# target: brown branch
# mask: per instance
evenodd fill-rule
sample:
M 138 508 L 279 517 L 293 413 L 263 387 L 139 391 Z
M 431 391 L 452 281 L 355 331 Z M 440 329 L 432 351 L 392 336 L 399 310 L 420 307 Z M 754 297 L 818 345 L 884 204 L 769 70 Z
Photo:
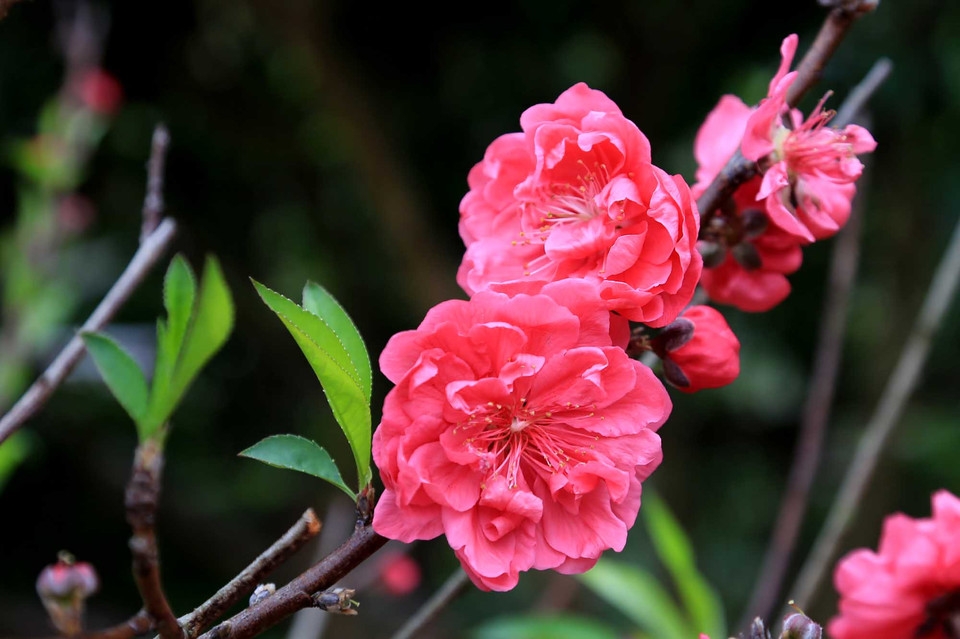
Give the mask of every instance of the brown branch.
M 855 3 L 844 3 L 850 7 L 841 6 L 830 11 L 814 42 L 808 50 L 797 67 L 798 75 L 788 91 L 786 100 L 789 107 L 794 107 L 811 87 L 818 81 L 823 69 L 852 25 L 858 18 L 874 9 L 879 0 L 861 0 Z M 702 218 L 707 219 L 736 191 L 737 187 L 759 173 L 759 169 L 756 163 L 743 157 L 738 149 L 696 202 Z
M 170 245 L 176 232 L 176 224 L 172 218 L 166 218 L 154 232 L 143 242 L 122 274 L 78 332 L 92 332 L 100 330 L 109 322 L 139 285 Z M 0 445 L 39 410 L 80 361 L 86 351 L 80 336 L 75 336 L 57 356 L 51 364 L 9 411 L 0 420 Z
M 141 610 L 128 620 L 113 627 L 102 630 L 81 635 L 78 639 L 132 639 L 137 636 L 144 634 L 153 630 L 155 625 L 150 615 L 145 610 Z
M 136 451 L 132 475 L 125 493 L 125 505 L 127 512 L 127 520 L 133 530 L 133 535 L 129 543 L 133 558 L 133 572 L 135 581 L 144 603 L 144 609 L 154 621 L 162 639 L 183 639 L 183 633 L 163 591 L 160 576 L 158 552 L 154 527 L 159 498 L 161 477 L 164 460 L 162 446 L 158 438 L 150 438 L 139 445 Z
M 312 509 L 308 509 L 292 527 L 232 580 L 190 614 L 181 617 L 177 620 L 188 639 L 193 639 L 259 583 L 270 573 L 321 531 L 321 523 Z
M 444 583 L 416 613 L 393 635 L 391 639 L 410 639 L 415 636 L 429 623 L 436 617 L 439 612 L 462 592 L 470 582 L 468 575 L 462 568 L 457 568 Z
M 880 396 L 880 400 L 858 443 L 855 455 L 833 502 L 826 521 L 798 578 L 789 592 L 801 607 L 808 608 L 812 597 L 822 581 L 844 535 L 854 519 L 881 455 L 917 383 L 933 339 L 960 284 L 960 221 L 958 221 L 948 246 L 934 276 L 919 314 L 902 350 L 898 361 Z
M 872 11 L 877 7 L 879 0 L 862 0 L 858 2 L 845 2 L 830 11 L 814 41 L 796 68 L 798 75 L 787 91 L 786 102 L 789 107 L 795 107 L 810 88 L 820 80 L 824 68 L 854 23 L 861 17 Z
M 793 461 L 771 539 L 765 555 L 759 576 L 739 627 L 747 626 L 754 617 L 767 618 L 776 604 L 806 510 L 811 486 L 815 477 L 835 391 L 845 332 L 848 307 L 859 258 L 862 213 L 856 205 L 847 225 L 840 233 L 833 249 L 828 291 L 821 320 L 820 334 Z
M 858 199 L 846 227 L 839 233 L 833 250 L 828 285 L 818 343 L 799 432 L 796 450 L 772 536 L 749 603 L 738 627 L 746 626 L 753 617 L 767 618 L 777 602 L 789 562 L 795 547 L 808 502 L 809 494 L 819 463 L 822 444 L 829 420 L 842 353 L 849 299 L 858 266 L 862 220 L 862 199 Z M 860 111 L 890 73 L 890 60 L 880 59 L 842 104 L 833 123 L 838 128 L 846 126 Z
M 164 208 L 163 190 L 165 162 L 170 142 L 170 135 L 165 125 L 161 123 L 156 125 L 152 136 L 151 151 L 147 166 L 147 190 L 144 200 L 142 215 L 143 220 L 141 234 L 141 244 L 145 241 L 159 225 Z
M 351 537 L 335 551 L 257 605 L 246 609 L 200 636 L 200 639 L 244 639 L 255 636 L 278 623 L 298 610 L 315 605 L 310 594 L 328 589 L 341 578 L 383 546 L 388 540 L 374 532 L 370 525 L 357 526 Z

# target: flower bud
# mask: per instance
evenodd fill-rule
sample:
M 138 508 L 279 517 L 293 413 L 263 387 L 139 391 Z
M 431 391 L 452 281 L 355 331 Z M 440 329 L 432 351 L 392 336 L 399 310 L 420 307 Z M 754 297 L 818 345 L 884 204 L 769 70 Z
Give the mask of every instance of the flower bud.
M 102 69 L 96 68 L 83 73 L 77 82 L 75 88 L 77 96 L 85 107 L 100 115 L 112 115 L 118 110 L 123 98 L 123 92 L 119 82 L 111 75 Z
M 356 608 L 360 604 L 353 598 L 355 594 L 355 589 L 341 588 L 334 588 L 315 594 L 313 598 L 316 607 L 328 612 L 352 616 L 358 614 Z
M 85 599 L 98 590 L 99 582 L 96 572 L 90 564 L 83 562 L 76 562 L 71 554 L 62 551 L 58 556 L 58 563 L 43 568 L 36 582 L 37 592 L 55 627 L 66 636 L 75 635 L 81 633 Z
M 253 606 L 260 603 L 271 595 L 276 591 L 276 586 L 272 583 L 266 583 L 262 584 L 259 584 L 249 598 L 249 606 Z
M 395 596 L 403 596 L 415 590 L 421 581 L 421 571 L 419 565 L 407 554 L 398 552 L 385 556 L 380 562 L 379 569 L 381 582 L 385 590 Z
M 747 242 L 741 242 L 732 248 L 731 252 L 735 260 L 747 271 L 751 271 L 759 269 L 763 266 L 762 260 L 754 244 Z
M 725 261 L 727 253 L 725 248 L 721 243 L 708 240 L 700 240 L 697 244 L 697 248 L 703 259 L 703 266 L 706 268 L 714 268 L 719 266 Z
M 664 374 L 668 382 L 685 392 L 694 392 L 706 388 L 715 388 L 727 385 L 736 379 L 740 370 L 739 355 L 740 343 L 720 313 L 710 306 L 694 306 L 687 309 L 680 318 L 659 335 L 654 349 L 663 361 Z M 688 325 L 691 329 L 675 331 L 676 335 L 671 332 L 675 325 Z
M 789 615 L 785 618 L 780 639 L 821 639 L 822 635 L 822 631 L 821 626 L 802 613 L 797 612 Z

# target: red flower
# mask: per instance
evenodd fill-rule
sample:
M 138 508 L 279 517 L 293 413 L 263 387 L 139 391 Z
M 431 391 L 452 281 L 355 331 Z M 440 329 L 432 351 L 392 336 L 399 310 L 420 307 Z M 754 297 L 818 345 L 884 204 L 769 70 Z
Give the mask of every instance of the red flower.
M 796 78 L 796 72 L 786 73 L 797 47 L 797 35 L 792 35 L 784 40 L 781 48 L 782 60 L 780 70 L 770 83 L 768 96 L 749 117 L 741 146 L 744 158 L 770 163 L 756 198 L 765 200 L 766 210 L 775 225 L 806 242 L 827 238 L 836 233 L 848 220 L 856 181 L 862 173 L 863 166 L 855 155 L 873 151 L 877 144 L 867 130 L 857 125 L 849 125 L 840 131 L 826 126 L 835 113 L 822 111 L 822 100 L 805 121 L 799 110 L 787 108 L 786 93 Z
M 702 229 L 701 249 L 705 255 L 705 263 L 700 283 L 713 301 L 734 306 L 747 312 L 761 312 L 771 309 L 787 297 L 791 289 L 786 276 L 798 269 L 802 261 L 801 240 L 770 223 L 757 201 L 762 178 L 756 177 L 741 185 L 734 194 L 730 209 L 714 212 Z M 697 134 L 694 152 L 699 165 L 692 191 L 695 197 L 699 197 L 737 149 L 752 111 L 737 96 L 724 95 L 707 117 Z
M 730 384 L 738 377 L 740 370 L 739 352 L 740 343 L 721 314 L 713 307 L 698 305 L 689 308 L 653 341 L 654 350 L 663 362 L 665 377 L 672 385 L 685 392 L 691 393 L 707 388 L 717 388 Z
M 112 75 L 101 69 L 95 68 L 82 74 L 76 85 L 76 93 L 82 103 L 88 108 L 96 113 L 104 115 L 112 115 L 118 110 L 123 98 L 123 92 L 119 83 Z
M 663 326 L 675 318 L 691 298 L 701 270 L 701 258 L 695 249 L 699 219 L 687 185 L 679 176 L 670 176 L 651 163 L 649 143 L 643 134 L 607 96 L 580 83 L 563 92 L 554 104 L 536 104 L 521 115 L 522 133 L 510 133 L 495 140 L 468 176 L 470 190 L 461 202 L 460 234 L 468 248 L 458 274 L 458 282 L 470 295 L 496 282 L 527 281 L 542 284 L 568 278 L 582 278 L 597 287 L 608 309 L 652 326 Z
M 386 397 L 382 420 L 373 437 L 373 455 L 386 488 L 375 509 L 373 527 L 381 535 L 407 542 L 444 535 L 474 583 L 483 589 L 508 590 L 517 584 L 520 572 L 530 569 L 555 569 L 566 574 L 587 571 L 606 549 L 622 550 L 640 507 L 641 483 L 661 462 L 660 440 L 655 431 L 668 417 L 672 405 L 664 388 L 648 368 L 627 356 L 622 345 L 611 341 L 611 315 L 600 302 L 596 289 L 582 280 L 571 279 L 545 285 L 537 295 L 479 291 L 470 301 L 450 300 L 431 309 L 418 329 L 393 336 L 380 358 L 381 370 L 398 385 Z
M 947 639 L 957 636 L 960 611 L 960 499 L 942 489 L 932 496 L 933 517 L 929 519 L 913 519 L 900 513 L 889 516 L 885 521 L 878 552 L 861 548 L 848 554 L 838 563 L 834 576 L 834 583 L 840 595 L 839 614 L 828 624 L 828 634 L 835 639 Z

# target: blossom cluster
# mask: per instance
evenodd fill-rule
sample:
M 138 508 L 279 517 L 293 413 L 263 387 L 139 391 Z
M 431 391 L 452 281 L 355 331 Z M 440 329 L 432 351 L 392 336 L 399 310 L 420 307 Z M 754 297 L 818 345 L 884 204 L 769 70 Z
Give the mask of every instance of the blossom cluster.
M 769 84 L 767 97 L 752 109 L 735 96 L 724 95 L 702 125 L 696 137 L 694 151 L 698 166 L 693 193 L 699 197 L 738 148 L 746 159 L 757 162 L 766 170 L 738 187 L 729 206 L 717 211 L 702 211 L 705 217 L 701 234 L 701 248 L 706 259 L 701 283 L 712 300 L 751 312 L 767 311 L 783 301 L 791 291 L 786 276 L 796 271 L 802 263 L 801 246 L 833 236 L 849 219 L 856 182 L 864 168 L 857 155 L 875 150 L 876 142 L 865 128 L 850 124 L 839 130 L 827 126 L 834 114 L 823 110 L 823 100 L 807 118 L 787 104 L 787 93 L 797 78 L 797 72 L 788 72 L 797 48 L 797 35 L 788 36 L 781 45 L 782 65 Z
M 664 380 L 685 393 L 724 386 L 739 376 L 739 343 L 720 311 L 691 303 L 699 282 L 716 301 L 737 303 L 751 286 L 760 300 L 750 311 L 766 306 L 770 285 L 749 276 L 725 296 L 719 293 L 734 278 L 716 275 L 723 266 L 704 270 L 703 251 L 720 216 L 703 221 L 694 199 L 740 143 L 773 177 L 746 184 L 733 198 L 740 226 L 749 227 L 753 202 L 768 200 L 760 227 L 745 232 L 764 269 L 786 274 L 800 265 L 799 245 L 842 223 L 838 194 L 851 195 L 852 178 L 841 184 L 834 177 L 859 173 L 859 162 L 846 156 L 837 168 L 832 159 L 863 149 L 870 135 L 851 129 L 840 134 L 824 127 L 824 116 L 786 126 L 785 91 L 795 75 L 786 73 L 792 49 L 771 85 L 770 96 L 753 111 L 726 98 L 700 131 L 695 152 L 701 165 L 694 188 L 653 164 L 649 140 L 608 96 L 580 82 L 562 93 L 554 103 L 533 105 L 520 116 L 521 131 L 497 137 L 468 175 L 469 190 L 461 202 L 459 229 L 466 251 L 456 279 L 471 299 L 446 301 L 431 309 L 417 329 L 394 335 L 380 357 L 380 369 L 395 385 L 386 398 L 381 422 L 373 437 L 373 454 L 385 486 L 372 521 L 377 533 L 406 542 L 444 535 L 473 582 L 482 589 L 506 590 L 516 586 L 521 572 L 532 569 L 577 573 L 590 569 L 606 549 L 621 550 L 640 509 L 642 483 L 662 461 L 658 431 L 672 411 L 671 397 L 643 354 L 657 355 Z M 840 138 L 848 140 L 848 151 L 837 150 Z M 832 149 L 829 156 L 816 150 L 822 143 Z

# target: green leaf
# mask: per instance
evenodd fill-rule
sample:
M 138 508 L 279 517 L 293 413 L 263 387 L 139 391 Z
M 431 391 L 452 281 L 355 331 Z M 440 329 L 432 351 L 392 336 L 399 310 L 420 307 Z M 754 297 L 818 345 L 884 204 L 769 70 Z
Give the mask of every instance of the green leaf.
M 651 491 L 645 491 L 641 512 L 657 555 L 669 572 L 693 626 L 694 634 L 705 633 L 712 637 L 726 637 L 725 620 L 723 608 L 718 596 L 696 567 L 694 553 L 689 539 L 662 499 Z
M 184 338 L 192 316 L 196 293 L 196 283 L 194 273 L 182 255 L 177 255 L 171 262 L 164 279 L 164 303 L 167 313 L 167 322 L 158 318 L 157 335 L 157 351 L 153 381 L 153 400 L 166 400 L 173 378 L 174 368 L 179 358 Z M 166 402 L 166 410 L 156 415 L 161 424 L 171 414 L 176 405 Z
M 358 497 L 344 482 L 336 464 L 327 451 L 311 440 L 295 435 L 276 435 L 264 439 L 238 454 L 242 456 L 257 460 L 279 468 L 299 471 L 324 480 L 343 490 L 354 502 Z
M 320 382 L 335 417 L 350 445 L 355 459 L 360 489 L 370 481 L 371 419 L 368 396 L 364 392 L 343 346 L 329 327 L 320 318 L 254 280 L 254 285 L 266 305 L 274 311 L 294 338 Z
M 158 322 L 158 358 L 155 373 L 154 389 L 144 431 L 148 437 L 166 422 L 200 370 L 224 344 L 232 331 L 234 316 L 233 301 L 217 260 L 210 255 L 206 261 L 199 291 L 194 302 L 191 315 L 184 331 L 183 304 L 193 296 L 188 276 L 193 276 L 184 262 L 178 265 L 176 258 L 168 274 L 168 281 L 165 285 L 165 301 L 170 315 L 167 323 Z
M 525 615 L 498 618 L 483 624 L 471 634 L 476 639 L 618 639 L 620 635 L 614 628 L 589 618 L 570 615 L 542 616 L 531 616 Z
M 31 448 L 31 442 L 30 435 L 25 430 L 15 433 L 0 445 L 0 492 L 9 478 L 19 465 L 25 460 L 29 453 Z
M 95 364 L 111 392 L 137 425 L 143 438 L 143 423 L 148 403 L 148 386 L 142 371 L 132 357 L 112 339 L 102 333 L 82 333 L 81 336 Z
M 326 289 L 314 282 L 308 282 L 303 289 L 303 308 L 321 318 L 333 331 L 345 349 L 352 363 L 363 391 L 369 403 L 371 397 L 372 377 L 371 362 L 364 342 L 354 323 L 344 309 Z
M 649 573 L 637 567 L 613 560 L 601 558 L 593 569 L 579 576 L 580 580 L 599 596 L 643 629 L 658 639 L 686 639 L 697 636 L 687 625 L 681 613 L 672 599 L 660 583 Z

